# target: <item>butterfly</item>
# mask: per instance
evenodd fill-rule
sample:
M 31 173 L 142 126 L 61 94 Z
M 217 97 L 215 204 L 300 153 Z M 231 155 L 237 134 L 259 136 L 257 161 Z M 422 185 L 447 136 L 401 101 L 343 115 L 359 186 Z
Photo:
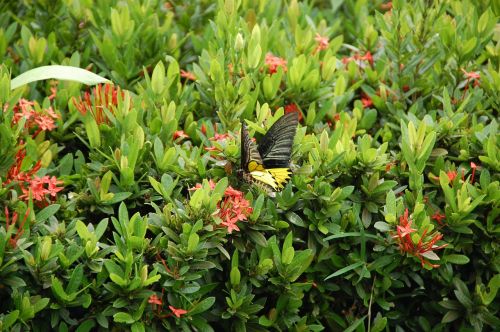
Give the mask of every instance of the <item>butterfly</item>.
M 254 184 L 268 192 L 281 190 L 290 179 L 291 173 L 289 166 L 293 142 L 298 122 L 298 114 L 294 112 L 283 115 L 275 122 L 260 141 L 258 147 L 251 139 L 246 124 L 242 121 L 241 138 L 241 168 L 243 180 L 249 183 Z

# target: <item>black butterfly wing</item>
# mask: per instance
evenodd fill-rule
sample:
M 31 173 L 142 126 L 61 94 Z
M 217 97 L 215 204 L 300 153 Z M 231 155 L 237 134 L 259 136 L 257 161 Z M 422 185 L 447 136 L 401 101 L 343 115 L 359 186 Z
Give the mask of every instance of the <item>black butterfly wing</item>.
M 252 167 L 252 170 L 248 168 L 251 161 L 252 161 L 261 166 L 263 162 L 256 145 L 251 139 L 249 135 L 247 125 L 242 121 L 241 136 L 241 168 L 245 171 L 252 171 L 256 167 Z
M 289 167 L 292 147 L 295 134 L 298 123 L 298 114 L 295 112 L 285 114 L 274 123 L 266 134 L 259 143 L 258 151 L 265 167 L 268 168 L 285 168 Z

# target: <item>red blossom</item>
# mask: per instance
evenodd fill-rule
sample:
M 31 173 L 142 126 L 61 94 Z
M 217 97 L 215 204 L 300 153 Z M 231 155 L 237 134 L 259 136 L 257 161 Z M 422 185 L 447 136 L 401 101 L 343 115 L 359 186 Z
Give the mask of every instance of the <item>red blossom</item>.
M 291 103 L 284 106 L 284 112 L 285 114 L 292 113 L 297 113 L 298 115 L 299 121 L 302 121 L 303 119 L 302 113 L 300 111 L 298 107 L 295 103 Z
M 28 199 L 30 191 L 34 200 L 39 201 L 43 201 L 47 195 L 54 197 L 56 197 L 59 191 L 63 190 L 63 187 L 57 187 L 64 182 L 58 180 L 55 176 L 50 177 L 46 176 L 40 177 L 36 176 L 29 181 L 28 188 L 22 188 L 23 194 L 20 198 Z
M 443 222 L 442 221 L 446 219 L 446 217 L 445 215 L 440 213 L 439 211 L 435 211 L 431 218 L 432 219 L 438 222 L 439 225 L 443 224 Z
M 16 155 L 15 162 L 8 171 L 6 179 L 3 183 L 3 185 L 10 184 L 14 184 L 18 186 L 23 194 L 18 197 L 25 200 L 29 199 L 31 193 L 32 197 L 35 201 L 44 202 L 48 194 L 53 198 L 57 197 L 57 193 L 64 189 L 60 186 L 63 182 L 58 180 L 55 176 L 50 177 L 48 176 L 39 177 L 35 175 L 41 167 L 41 162 L 37 161 L 33 167 L 26 171 L 22 171 L 21 169 L 26 153 L 25 149 L 20 149 Z M 21 141 L 20 144 L 24 144 Z
M 439 267 L 439 265 L 432 264 L 425 258 L 431 256 L 435 256 L 434 251 L 441 249 L 447 246 L 447 244 L 439 246 L 435 246 L 436 242 L 442 239 L 443 235 L 438 232 L 436 232 L 427 236 L 427 230 L 424 231 L 417 244 L 414 243 L 410 234 L 416 232 L 416 229 L 411 228 L 413 222 L 408 215 L 408 209 L 405 209 L 403 216 L 400 216 L 400 223 L 397 227 L 397 234 L 392 237 L 399 241 L 399 247 L 401 251 L 416 257 L 420 260 L 423 268 L 426 265 L 433 267 Z M 427 240 L 430 235 L 431 239 Z
M 204 150 L 209 152 L 216 151 L 221 151 L 220 149 L 214 146 L 210 146 L 212 147 L 204 147 Z
M 35 119 L 35 123 L 40 127 L 38 128 L 42 130 L 46 130 L 50 131 L 53 130 L 56 126 L 55 127 L 54 121 L 51 117 L 42 115 Z
M 457 175 L 457 171 L 448 171 L 447 174 L 449 181 L 451 182 L 455 179 Z
M 189 138 L 189 136 L 182 130 L 177 130 L 179 131 L 175 131 L 173 135 L 173 140 L 175 140 L 179 138 L 183 139 L 185 138 Z
M 321 36 L 318 32 L 315 37 L 315 39 L 317 43 L 316 50 L 315 48 L 314 53 L 316 53 L 322 50 L 326 50 L 327 49 L 329 45 L 329 41 L 328 37 Z
M 209 179 L 208 182 L 211 190 L 214 190 L 216 185 L 215 182 L 211 179 Z M 191 191 L 195 190 L 200 189 L 202 188 L 202 184 L 198 183 L 195 185 L 196 186 L 188 189 Z
M 221 134 L 217 133 L 215 133 L 214 137 L 213 137 L 208 140 L 215 141 L 223 141 L 230 137 L 231 135 L 228 133 Z
M 369 107 L 373 105 L 373 101 L 372 100 L 367 94 L 363 93 L 361 98 L 361 102 L 362 102 L 364 108 L 365 108 Z
M 169 308 L 177 318 L 179 318 L 183 315 L 187 313 L 188 313 L 188 311 L 183 309 L 179 309 L 174 307 L 170 305 Z
M 50 88 L 51 92 L 51 95 L 48 96 L 48 99 L 51 100 L 55 99 L 57 95 L 57 87 L 52 87 Z
M 192 72 L 183 70 L 180 70 L 180 75 L 182 78 L 186 78 L 187 80 L 196 81 L 196 77 Z
M 14 114 L 13 117 L 13 123 L 16 124 L 23 119 L 25 120 L 24 128 L 29 129 L 38 128 L 36 132 L 32 135 L 35 137 L 42 131 L 48 130 L 49 131 L 53 130 L 56 126 L 55 125 L 54 120 L 61 117 L 53 111 L 52 107 L 38 111 L 33 107 L 35 104 L 34 102 L 24 99 L 20 99 L 18 104 L 13 109 Z
M 364 56 L 359 56 L 358 60 L 367 61 L 372 67 L 374 63 L 373 57 L 370 51 L 367 51 Z
M 229 234 L 231 234 L 234 230 L 239 231 L 239 227 L 235 224 L 239 221 L 247 220 L 253 210 L 249 201 L 244 198 L 243 192 L 237 190 L 230 186 L 228 186 L 224 192 L 224 196 L 217 206 L 218 210 L 216 216 L 222 220 L 221 225 L 226 227 Z M 198 183 L 194 187 L 188 190 L 196 190 L 202 188 L 202 184 Z M 209 184 L 212 191 L 215 187 L 215 182 L 210 179 Z
M 364 54 L 366 55 L 361 55 L 358 53 L 357 52 L 354 56 L 348 57 L 343 57 L 342 59 L 342 63 L 347 64 L 350 62 L 355 61 L 359 64 L 362 61 L 367 61 L 372 67 L 374 63 L 374 62 L 372 54 L 369 51 Z
M 472 170 L 471 183 L 475 183 L 474 182 L 475 173 L 477 166 L 473 161 L 472 163 L 471 161 L 470 166 Z
M 227 227 L 227 231 L 230 235 L 233 230 L 239 231 L 239 229 L 235 222 L 240 221 L 244 221 L 249 217 L 253 210 L 249 202 L 243 197 L 243 193 L 229 186 L 225 191 L 223 200 L 218 204 L 219 212 L 218 216 L 222 219 L 221 225 L 225 226 Z
M 387 163 L 385 168 L 385 172 L 389 172 L 395 164 L 394 162 L 390 162 L 388 163 Z
M 114 109 L 118 104 L 118 98 L 124 101 L 124 93 L 121 89 L 110 84 L 105 84 L 104 89 L 100 84 L 93 88 L 91 93 L 85 91 L 83 99 L 81 97 L 77 100 L 73 97 L 73 103 L 79 112 L 83 115 L 85 115 L 89 112 L 98 125 L 103 123 L 110 124 L 111 122 L 104 110 L 105 108 L 112 113 L 114 113 Z
M 473 80 L 479 80 L 480 78 L 480 74 L 476 72 L 468 72 L 464 69 L 463 68 L 461 69 L 467 79 L 468 80 L 472 79 Z
M 161 306 L 163 303 L 161 299 L 155 294 L 154 294 L 150 296 L 148 300 L 148 303 L 155 305 L 157 305 Z
M 204 123 L 202 123 L 201 127 L 201 131 L 206 137 L 207 131 L 206 127 Z
M 267 53 L 265 59 L 265 63 L 268 67 L 268 71 L 271 75 L 277 72 L 278 67 L 281 67 L 283 70 L 283 72 L 287 72 L 287 61 L 282 58 L 275 56 L 271 53 Z
M 17 227 L 16 233 L 14 237 L 12 237 L 13 234 L 10 235 L 8 242 L 11 247 L 14 248 L 17 246 L 17 242 L 24 232 L 24 230 L 25 224 L 29 215 L 29 208 L 28 208 L 25 213 L 22 221 L 18 228 Z M 14 211 L 13 216 L 11 221 L 10 216 L 10 214 L 8 209 L 6 205 L 4 212 L 5 212 L 6 226 L 6 230 L 8 233 L 10 229 L 15 227 L 18 217 L 18 213 Z
M 392 2 L 386 2 L 388 3 L 383 3 L 380 5 L 380 9 L 386 11 L 390 11 L 392 8 Z

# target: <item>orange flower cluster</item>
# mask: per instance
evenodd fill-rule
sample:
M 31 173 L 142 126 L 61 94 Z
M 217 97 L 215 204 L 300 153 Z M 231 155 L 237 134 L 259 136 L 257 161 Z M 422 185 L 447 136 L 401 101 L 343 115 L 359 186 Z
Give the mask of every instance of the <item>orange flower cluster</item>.
M 297 113 L 299 117 L 299 119 L 300 123 L 303 119 L 303 116 L 298 107 L 295 103 L 291 103 L 284 106 L 284 110 L 285 114 L 292 113 Z
M 11 247 L 14 248 L 17 246 L 17 242 L 21 236 L 24 232 L 25 228 L 24 229 L 29 213 L 29 208 L 28 208 L 25 213 L 24 217 L 19 226 L 14 237 L 12 237 L 13 234 L 10 235 L 8 242 Z M 18 213 L 16 212 L 15 211 L 11 220 L 9 211 L 7 207 L 5 207 L 6 229 L 8 233 L 11 227 L 15 228 L 18 218 Z
M 418 231 L 412 227 L 412 221 L 408 215 L 408 209 L 405 210 L 404 214 L 400 218 L 400 223 L 397 227 L 397 234 L 392 237 L 399 241 L 399 247 L 401 251 L 416 257 L 420 260 L 423 268 L 426 265 L 435 268 L 440 265 L 432 264 L 425 258 L 437 258 L 437 255 L 433 252 L 447 246 L 447 244 L 436 246 L 435 243 L 442 239 L 443 235 L 439 232 L 435 232 L 429 235 L 431 239 L 426 241 L 427 230 L 424 231 L 417 244 L 414 243 L 410 234 Z
M 93 88 L 91 93 L 86 91 L 82 100 L 81 96 L 78 101 L 73 97 L 73 102 L 78 111 L 83 115 L 86 115 L 89 111 L 98 125 L 105 123 L 109 125 L 110 121 L 104 111 L 105 106 L 110 112 L 114 112 L 111 106 L 118 106 L 118 96 L 123 100 L 124 92 L 110 84 L 105 84 L 104 89 L 100 84 Z
M 233 230 L 238 231 L 240 230 L 236 223 L 239 221 L 247 220 L 253 210 L 249 201 L 244 198 L 243 192 L 237 190 L 229 186 L 225 190 L 223 199 L 217 205 L 218 209 L 215 215 L 222 219 L 221 225 L 225 226 L 229 234 L 231 234 Z M 213 190 L 217 184 L 211 179 L 209 181 L 210 188 Z M 199 183 L 189 190 L 196 190 L 203 187 Z
M 265 59 L 265 63 L 268 67 L 268 70 L 269 74 L 273 74 L 277 72 L 279 66 L 283 69 L 283 72 L 287 72 L 287 62 L 285 59 L 275 56 L 271 53 L 267 53 Z
M 173 314 L 161 315 L 161 311 L 163 306 L 163 302 L 161 298 L 160 298 L 155 294 L 154 294 L 149 297 L 148 301 L 156 311 L 157 315 L 161 318 L 165 318 L 170 316 Z M 169 308 L 172 312 L 177 318 L 181 318 L 181 316 L 187 313 L 188 313 L 188 311 L 184 309 L 176 308 L 170 305 L 169 304 Z
M 35 201 L 42 202 L 46 199 L 46 195 L 51 195 L 54 199 L 59 191 L 63 190 L 63 187 L 59 187 L 63 182 L 58 180 L 55 176 L 50 177 L 48 176 L 39 177 L 34 174 L 41 168 L 41 162 L 39 161 L 29 171 L 22 171 L 21 169 L 23 161 L 26 155 L 26 149 L 20 149 L 16 155 L 15 162 L 8 171 L 6 179 L 3 183 L 3 185 L 13 184 L 17 184 L 23 193 L 19 198 L 21 199 L 28 200 L 30 196 L 30 191 L 32 197 Z
M 366 55 L 355 54 L 354 56 L 348 57 L 343 57 L 342 59 L 342 63 L 347 64 L 352 61 L 355 61 L 359 63 L 361 61 L 366 61 L 372 66 L 373 66 L 374 62 L 372 54 L 369 51 L 364 54 Z
M 329 41 L 328 37 L 321 36 L 318 32 L 315 37 L 315 41 L 317 42 L 317 45 L 313 53 L 314 54 L 322 50 L 326 50 L 327 49 L 329 45 Z
M 35 102 L 24 99 L 20 99 L 18 104 L 13 108 L 14 114 L 13 119 L 13 123 L 16 124 L 23 119 L 26 121 L 24 127 L 27 129 L 37 128 L 37 131 L 33 134 L 33 138 L 37 136 L 41 131 L 50 131 L 57 127 L 53 121 L 61 117 L 53 111 L 52 107 L 45 109 L 38 113 L 34 108 Z

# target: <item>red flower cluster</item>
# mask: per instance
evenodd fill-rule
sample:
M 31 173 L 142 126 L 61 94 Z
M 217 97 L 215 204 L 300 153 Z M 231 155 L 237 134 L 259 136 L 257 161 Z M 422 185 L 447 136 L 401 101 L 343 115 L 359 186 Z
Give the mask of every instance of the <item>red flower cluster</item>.
M 25 213 L 24 217 L 21 223 L 17 229 L 16 233 L 14 237 L 12 237 L 13 233 L 10 237 L 8 241 L 9 245 L 13 248 L 17 247 L 17 242 L 18 240 L 24 232 L 24 230 L 25 224 L 29 214 L 29 208 L 28 208 Z M 9 211 L 7 207 L 5 207 L 6 229 L 7 233 L 11 227 L 15 227 L 18 217 L 18 213 L 14 212 L 12 220 L 10 219 L 10 215 Z
M 174 141 L 179 138 L 183 139 L 185 138 L 189 138 L 189 134 L 188 136 L 183 130 L 177 130 L 179 131 L 175 131 L 173 135 L 173 139 Z
M 448 171 L 447 174 L 449 181 L 451 182 L 455 179 L 457 175 L 457 171 Z
M 365 108 L 369 107 L 373 105 L 373 102 L 370 96 L 363 92 L 362 94 L 361 101 L 363 105 L 364 109 Z
M 392 2 L 386 2 L 388 3 L 383 3 L 380 5 L 380 9 L 385 11 L 389 11 L 392 10 Z
M 14 114 L 13 119 L 13 123 L 16 124 L 23 119 L 25 119 L 25 128 L 29 129 L 37 127 L 38 129 L 33 135 L 34 138 L 42 131 L 48 130 L 49 131 L 53 130 L 56 126 L 54 120 L 61 117 L 53 111 L 52 106 L 47 109 L 41 111 L 43 112 L 38 112 L 32 107 L 36 104 L 34 102 L 24 99 L 20 99 L 18 104 L 13 108 Z
M 232 136 L 228 133 L 220 134 L 215 132 L 214 137 L 213 137 L 208 140 L 215 141 L 222 141 L 226 140 L 226 139 L 231 137 Z
M 357 53 L 353 56 L 349 57 L 344 57 L 342 58 L 342 62 L 345 64 L 347 64 L 352 61 L 360 62 L 361 61 L 366 61 L 372 66 L 373 66 L 374 62 L 372 54 L 369 51 L 364 54 L 366 55 L 361 55 Z
M 56 176 L 51 177 L 47 176 L 39 177 L 34 174 L 40 169 L 41 165 L 40 161 L 37 162 L 34 167 L 27 171 L 22 171 L 21 168 L 23 161 L 26 155 L 25 149 L 20 149 L 17 153 L 15 162 L 8 171 L 6 180 L 3 185 L 14 183 L 18 185 L 23 193 L 19 198 L 22 199 L 28 200 L 31 192 L 32 198 L 36 201 L 43 202 L 47 194 L 55 198 L 58 192 L 64 188 L 62 187 L 57 187 L 64 182 L 57 180 Z
M 186 79 L 187 80 L 196 81 L 196 77 L 192 72 L 184 70 L 180 70 L 180 75 L 181 77 Z
M 443 225 L 443 220 L 447 219 L 445 218 L 447 217 L 443 214 L 441 214 L 437 209 L 433 215 L 432 215 L 431 219 L 435 220 L 438 224 Z
M 209 138 L 210 141 L 216 141 L 220 143 L 225 143 L 225 142 L 228 138 L 232 138 L 232 137 L 231 133 L 227 132 L 229 133 L 220 134 L 216 132 L 213 137 Z M 210 146 L 212 147 L 205 147 L 204 149 L 207 151 L 222 151 L 219 147 L 215 146 Z M 216 126 L 214 126 L 214 130 L 216 130 Z M 202 126 L 202 132 L 203 130 L 203 124 Z M 206 127 L 205 129 L 205 134 L 206 132 Z
M 247 219 L 250 215 L 254 209 L 250 206 L 250 202 L 244 198 L 242 192 L 234 189 L 230 185 L 225 191 L 223 200 L 218 204 L 219 212 L 219 216 L 222 220 L 222 225 L 227 227 L 228 234 L 231 234 L 233 230 L 240 231 L 236 223 L 238 221 L 243 221 Z
M 476 87 L 480 85 L 480 74 L 475 72 L 468 72 L 462 68 L 463 69 L 461 69 L 465 76 L 467 80 L 466 85 L 466 89 L 467 89 L 470 82 L 472 81 L 475 88 Z
M 240 231 L 236 223 L 239 221 L 247 220 L 253 210 L 249 201 L 244 198 L 243 193 L 229 186 L 225 190 L 223 199 L 217 205 L 218 208 L 216 216 L 222 219 L 221 225 L 227 227 L 228 234 L 231 234 L 233 230 Z M 209 181 L 209 185 L 212 190 L 215 188 L 215 183 L 211 178 Z M 196 190 L 203 187 L 199 183 L 189 190 Z
M 73 97 L 73 102 L 78 111 L 83 115 L 86 115 L 89 111 L 98 125 L 104 123 L 109 124 L 110 122 L 104 111 L 105 106 L 110 112 L 114 112 L 111 106 L 118 106 L 118 97 L 119 95 L 123 101 L 124 92 L 110 84 L 106 84 L 103 89 L 101 84 L 92 89 L 92 94 L 86 91 L 82 100 L 81 96 L 78 101 Z
M 322 50 L 326 50 L 328 48 L 329 44 L 329 42 L 328 37 L 321 36 L 318 32 L 315 37 L 315 39 L 317 43 L 317 45 L 313 53 L 314 54 Z
M 165 318 L 170 316 L 173 314 L 164 315 L 160 315 L 163 306 L 163 302 L 161 298 L 160 298 L 155 294 L 154 294 L 149 297 L 148 301 L 152 306 L 154 310 L 156 306 L 156 312 L 159 316 L 161 318 Z M 183 315 L 187 313 L 188 313 L 188 311 L 184 309 L 176 308 L 170 305 L 169 304 L 169 308 L 176 317 L 179 318 Z
M 303 119 L 302 113 L 300 111 L 298 107 L 295 103 L 291 103 L 284 106 L 284 110 L 285 114 L 291 113 L 295 113 L 294 112 L 298 114 L 299 119 L 300 123 Z
M 441 249 L 447 246 L 447 244 L 439 246 L 435 246 L 435 243 L 442 239 L 443 235 L 439 231 L 429 235 L 432 239 L 425 241 L 427 233 L 427 228 L 423 233 L 418 243 L 414 244 L 410 234 L 416 232 L 417 230 L 411 227 L 413 222 L 408 215 L 408 209 L 405 209 L 404 215 L 400 217 L 400 223 L 397 227 L 397 234 L 392 237 L 398 240 L 401 251 L 416 257 L 421 261 L 422 267 L 426 265 L 430 266 L 434 268 L 439 267 L 439 265 L 431 264 L 426 258 L 436 259 L 438 258 L 434 251 Z
M 283 72 L 287 72 L 287 62 L 285 59 L 275 56 L 271 53 L 267 53 L 265 59 L 265 63 L 268 67 L 268 71 L 271 75 L 277 72 L 278 67 L 281 67 L 283 70 Z

